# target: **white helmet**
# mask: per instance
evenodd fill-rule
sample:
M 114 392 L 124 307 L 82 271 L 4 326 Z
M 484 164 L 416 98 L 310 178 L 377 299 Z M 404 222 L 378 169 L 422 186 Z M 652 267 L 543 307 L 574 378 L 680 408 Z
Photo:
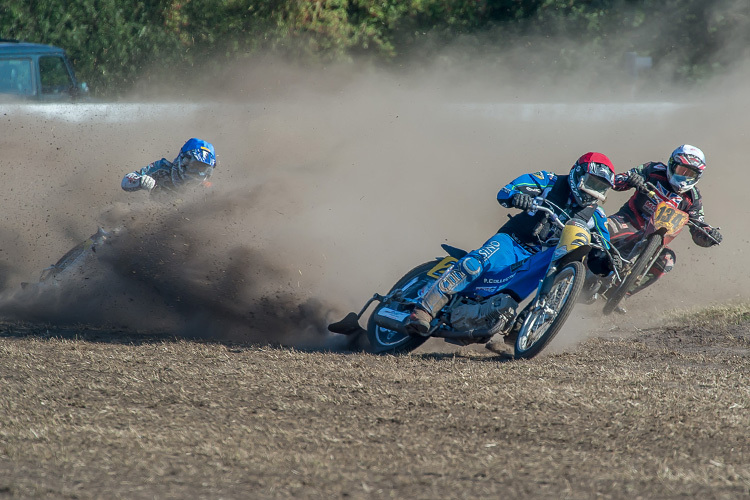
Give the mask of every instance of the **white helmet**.
M 667 167 L 667 177 L 672 187 L 679 193 L 685 192 L 695 186 L 706 168 L 705 155 L 699 148 L 689 145 L 681 145 L 671 153 Z

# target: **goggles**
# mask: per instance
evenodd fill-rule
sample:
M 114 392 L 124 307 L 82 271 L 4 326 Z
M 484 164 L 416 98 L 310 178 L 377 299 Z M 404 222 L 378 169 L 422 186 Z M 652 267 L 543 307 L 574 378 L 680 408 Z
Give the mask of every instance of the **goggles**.
M 579 185 L 579 189 L 583 192 L 602 202 L 606 200 L 606 193 L 614 184 L 614 174 L 610 168 L 606 165 L 599 163 L 592 162 L 587 165 L 586 172 L 581 178 Z
M 681 164 L 674 165 L 672 174 L 686 180 L 697 180 L 701 176 L 701 172 L 693 166 Z
M 579 189 L 583 192 L 602 202 L 606 200 L 606 192 L 611 186 L 608 181 L 600 177 L 586 173 L 581 179 L 579 185 Z
M 192 155 L 187 155 L 180 159 L 180 164 L 186 173 L 203 177 L 210 175 L 212 172 L 214 167 L 210 164 L 197 159 Z

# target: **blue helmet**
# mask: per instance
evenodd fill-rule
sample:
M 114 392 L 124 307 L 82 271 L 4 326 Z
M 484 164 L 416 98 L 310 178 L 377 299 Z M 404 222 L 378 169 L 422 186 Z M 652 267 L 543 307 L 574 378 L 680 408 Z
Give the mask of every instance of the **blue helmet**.
M 216 163 L 216 159 L 214 146 L 210 143 L 196 138 L 191 138 L 181 148 L 179 156 L 180 159 L 194 159 L 204 164 L 209 167 L 214 167 Z

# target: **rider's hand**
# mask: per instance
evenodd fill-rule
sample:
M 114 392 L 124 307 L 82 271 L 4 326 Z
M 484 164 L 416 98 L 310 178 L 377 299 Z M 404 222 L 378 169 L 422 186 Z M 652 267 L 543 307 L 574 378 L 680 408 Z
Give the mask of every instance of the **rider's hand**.
M 723 238 L 721 234 L 717 228 L 706 228 L 706 231 L 711 238 L 713 239 L 712 242 L 714 244 L 720 244 Z
M 628 177 L 627 181 L 628 185 L 634 188 L 640 192 L 644 192 L 648 191 L 645 179 L 641 175 L 631 172 Z
M 531 209 L 533 205 L 533 198 L 529 195 L 521 193 L 517 193 L 513 195 L 511 201 L 511 205 L 514 207 L 525 211 Z
M 140 185 L 141 189 L 144 189 L 150 191 L 156 186 L 156 180 L 152 177 L 148 175 L 142 175 L 140 178 Z

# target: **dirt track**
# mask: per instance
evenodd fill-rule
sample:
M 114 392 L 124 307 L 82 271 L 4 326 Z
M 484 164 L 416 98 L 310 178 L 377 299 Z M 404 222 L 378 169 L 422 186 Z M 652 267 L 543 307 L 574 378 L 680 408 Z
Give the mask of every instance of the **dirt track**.
M 18 112 L 0 114 L 4 197 L 0 201 L 0 318 L 0 497 L 99 498 L 279 498 L 284 497 L 519 498 L 736 498 L 750 495 L 748 325 L 649 330 L 664 311 L 748 300 L 747 264 L 745 183 L 735 182 L 737 167 L 746 164 L 747 79 L 739 78 L 678 106 L 638 107 L 638 114 L 579 102 L 572 116 L 541 104 L 527 117 L 462 114 L 449 104 L 474 99 L 519 104 L 516 90 L 502 86 L 502 75 L 473 80 L 470 87 L 429 74 L 420 79 L 374 74 L 310 81 L 308 73 L 282 81 L 227 78 L 229 102 L 175 116 L 152 113 L 115 122 L 96 114 L 83 121 Z M 579 307 L 545 357 L 526 363 L 507 362 L 485 351 L 430 342 L 409 357 L 390 358 L 347 351 L 346 341 L 326 333 L 325 323 L 361 306 L 373 292 L 384 292 L 405 270 L 438 254 L 440 242 L 474 249 L 506 219 L 494 199 L 499 188 L 519 174 L 543 168 L 563 172 L 586 150 L 608 153 L 620 171 L 646 161 L 661 159 L 685 141 L 704 148 L 711 168 L 701 182 L 708 221 L 721 226 L 726 239 L 718 249 L 698 249 L 685 237 L 674 241 L 679 261 L 668 277 L 629 303 L 632 313 L 615 328 Z M 172 159 L 183 142 L 194 135 L 214 142 L 220 162 L 212 188 L 166 205 L 119 189 L 121 176 L 163 156 Z M 92 267 L 55 293 L 33 296 L 18 290 L 99 226 L 127 228 L 126 236 L 101 251 Z M 612 213 L 626 197 L 613 195 L 605 208 Z
M 701 498 L 733 499 L 750 496 L 750 411 L 750 325 L 711 330 L 677 328 L 610 332 L 566 352 L 526 362 L 506 362 L 491 353 L 469 349 L 443 355 L 428 348 L 407 357 L 379 357 L 358 353 L 330 353 L 153 338 L 87 329 L 38 328 L 4 324 L 0 335 L 0 377 L 4 383 L 0 407 L 0 497 L 99 498 Z

